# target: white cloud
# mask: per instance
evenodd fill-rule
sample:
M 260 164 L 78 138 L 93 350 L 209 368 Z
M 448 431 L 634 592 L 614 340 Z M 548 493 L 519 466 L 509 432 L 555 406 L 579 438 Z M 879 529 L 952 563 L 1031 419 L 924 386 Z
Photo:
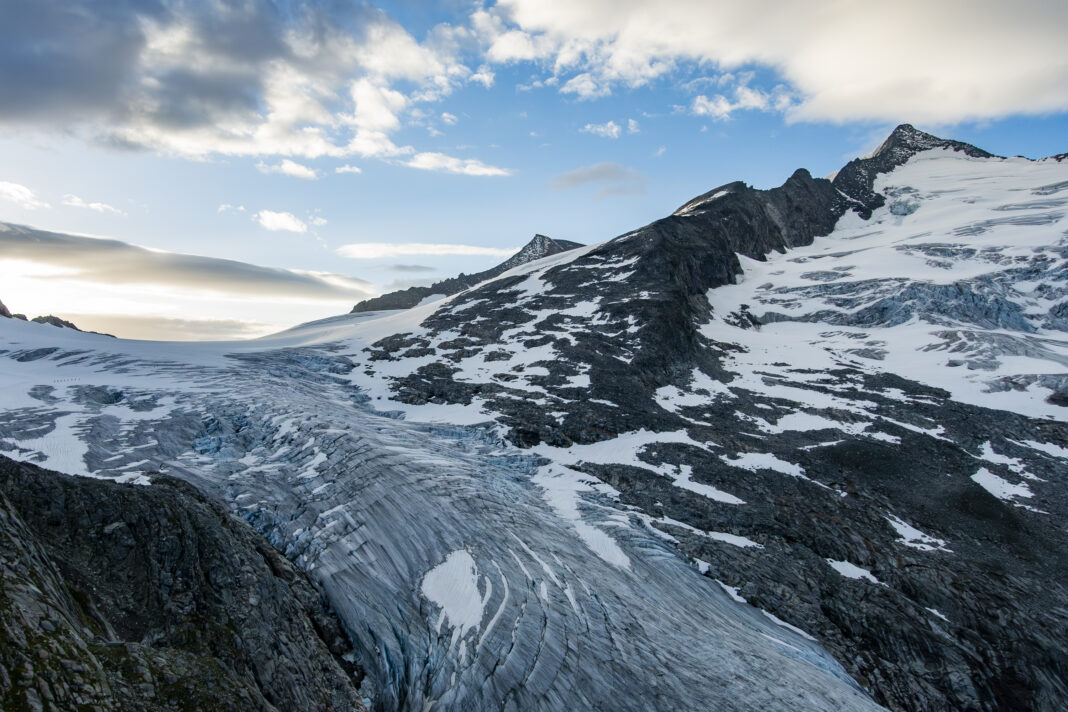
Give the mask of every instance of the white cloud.
M 346 164 L 335 168 L 335 174 L 355 173 L 357 174 L 362 173 L 362 169 L 360 167 Z
M 351 121 L 357 128 L 372 131 L 386 131 L 398 129 L 400 125 L 398 113 L 406 108 L 409 102 L 408 98 L 400 92 L 375 83 L 365 77 L 353 82 L 350 92 L 354 105 Z
M 640 127 L 638 122 L 634 119 L 628 119 L 628 123 L 627 132 L 630 134 L 635 134 L 640 132 Z
M 666 147 L 664 146 L 660 146 L 657 150 L 654 155 L 655 157 L 659 157 L 663 156 L 666 151 Z
M 100 202 L 88 202 L 76 195 L 70 194 L 65 194 L 62 202 L 64 206 L 74 207 L 92 210 L 101 213 L 109 213 L 119 215 L 125 215 L 125 213 L 117 208 L 108 204 Z
M 621 134 L 621 127 L 612 120 L 602 124 L 596 124 L 588 123 L 579 131 L 606 138 L 617 139 Z
M 458 121 L 458 117 L 448 112 L 442 112 L 441 117 L 442 121 L 448 125 L 455 125 Z
M 314 226 L 322 226 L 328 224 L 328 220 L 320 216 L 314 216 L 307 221 Z
M 39 199 L 34 192 L 34 191 L 27 187 L 16 183 L 0 181 L 0 200 L 3 200 L 14 203 L 26 210 L 33 210 L 43 208 L 50 208 L 49 204 Z
M 560 90 L 586 99 L 606 94 L 616 85 L 639 86 L 667 76 L 684 64 L 695 63 L 733 73 L 758 66 L 774 71 L 796 96 L 796 102 L 762 102 L 755 96 L 720 94 L 730 107 L 709 96 L 705 108 L 711 117 L 722 117 L 737 109 L 787 111 L 787 119 L 830 121 L 869 120 L 938 123 L 1068 110 L 1068 42 L 1064 42 L 1064 28 L 1068 26 L 1068 4 L 1036 0 L 980 0 L 931 3 L 924 0 L 901 0 L 895 3 L 815 1 L 757 0 L 742 4 L 685 0 L 663 0 L 655 4 L 636 0 L 501 0 L 497 5 L 472 15 L 472 25 L 490 48 L 486 56 L 493 62 L 527 59 L 552 67 L 553 76 L 565 80 Z
M 575 94 L 581 99 L 591 99 L 608 95 L 612 92 L 606 82 L 598 83 L 590 73 L 582 73 L 568 80 L 560 89 L 560 93 L 570 93 Z
M 752 88 L 745 82 L 733 88 L 734 99 L 732 100 L 720 93 L 709 97 L 702 95 L 696 96 L 691 105 L 691 112 L 698 116 L 707 116 L 717 121 L 729 119 L 734 112 L 740 110 L 750 110 L 786 112 L 793 106 L 793 98 L 783 85 L 776 86 L 770 93 Z M 741 81 L 748 82 L 750 78 L 746 77 Z
M 218 213 L 222 213 L 231 211 L 238 212 L 245 212 L 246 208 L 242 205 L 235 206 L 229 203 L 225 203 L 220 205 L 217 210 Z
M 493 86 L 495 78 L 495 73 L 491 70 L 489 66 L 484 64 L 480 66 L 476 72 L 469 77 L 468 81 L 480 83 L 487 89 Z
M 261 210 L 252 217 L 264 228 L 270 231 L 286 231 L 298 233 L 305 233 L 307 230 L 307 225 L 302 221 L 291 213 L 287 212 L 278 212 L 267 210 Z
M 353 259 L 373 259 L 415 255 L 434 256 L 452 255 L 471 256 L 486 256 L 509 257 L 519 249 L 514 247 L 502 248 L 481 247 L 458 244 L 398 243 L 354 243 L 340 246 L 336 251 L 341 256 Z
M 735 107 L 724 95 L 716 95 L 710 98 L 703 95 L 698 95 L 693 101 L 691 109 L 694 114 L 700 116 L 708 116 L 718 120 L 723 120 L 728 118 Z
M 268 165 L 261 161 L 256 164 L 257 169 L 262 173 L 267 174 L 278 174 L 285 175 L 306 180 L 314 180 L 319 177 L 318 173 L 312 168 L 288 159 L 283 159 L 280 163 L 273 165 Z
M 506 176 L 511 175 L 511 171 L 486 164 L 474 159 L 462 159 L 435 152 L 422 152 L 412 157 L 405 165 L 415 168 L 426 170 L 476 176 Z

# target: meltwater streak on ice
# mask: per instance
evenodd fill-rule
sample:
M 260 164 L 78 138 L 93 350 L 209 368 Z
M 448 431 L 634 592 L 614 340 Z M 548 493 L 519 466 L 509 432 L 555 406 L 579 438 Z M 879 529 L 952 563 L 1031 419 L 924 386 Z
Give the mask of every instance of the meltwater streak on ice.
M 627 554 L 629 568 L 604 561 L 549 504 L 542 489 L 531 483 L 538 461 L 516 449 L 500 450 L 480 430 L 415 424 L 383 417 L 356 402 L 352 385 L 330 372 L 344 370 L 333 346 L 281 349 L 274 342 L 177 348 L 169 344 L 83 341 L 25 325 L 0 324 L 0 335 L 11 350 L 58 345 L 97 351 L 65 359 L 62 351 L 34 361 L 5 360 L 6 380 L 33 385 L 55 383 L 56 412 L 74 392 L 58 381 L 68 378 L 169 397 L 169 412 L 157 421 L 140 421 L 109 440 L 94 439 L 94 414 L 83 410 L 80 430 L 95 475 L 117 476 L 127 459 L 149 460 L 225 499 L 321 585 L 363 653 L 378 709 L 641 709 L 798 710 L 878 709 L 824 651 L 771 622 L 756 609 L 735 602 L 640 526 L 620 524 L 625 515 L 608 500 L 581 502 L 583 521 L 608 533 Z M 33 409 L 39 425 L 43 409 L 15 408 L 0 416 L 0 439 L 17 441 L 20 416 Z M 452 594 L 477 592 L 480 612 Z M 325 329 L 334 337 L 347 330 L 334 319 Z M 176 452 L 174 442 L 197 443 L 194 449 Z

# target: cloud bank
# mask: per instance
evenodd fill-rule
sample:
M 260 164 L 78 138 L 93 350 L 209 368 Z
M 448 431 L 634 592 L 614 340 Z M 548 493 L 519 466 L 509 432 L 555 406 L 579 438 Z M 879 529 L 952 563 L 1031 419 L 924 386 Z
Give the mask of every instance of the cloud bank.
M 258 266 L 237 261 L 153 250 L 117 240 L 92 238 L 44 231 L 18 225 L 0 223 L 0 259 L 15 260 L 49 266 L 53 274 L 42 274 L 40 278 L 111 285 L 141 285 L 185 292 L 196 291 L 240 299 L 323 301 L 358 300 L 374 295 L 374 291 L 369 283 L 357 278 L 326 273 L 303 272 Z
M 469 81 L 492 84 L 492 73 L 485 68 L 474 71 L 461 60 L 462 48 L 474 42 L 465 26 L 438 25 L 420 42 L 382 11 L 364 3 L 290 0 L 248 0 L 244 2 L 208 2 L 172 0 L 4 0 L 0 10 L 0 125 L 80 133 L 93 142 L 124 148 L 146 148 L 193 158 L 215 155 L 300 157 L 403 157 L 417 154 L 415 147 L 395 144 L 390 137 L 418 104 L 438 101 Z M 312 169 L 285 162 L 267 168 L 288 175 L 310 178 Z M 476 175 L 504 175 L 486 169 Z
M 621 87 L 638 87 L 669 76 L 686 64 L 718 74 L 756 67 L 768 70 L 782 80 L 783 87 L 748 88 L 762 96 L 731 88 L 694 104 L 695 112 L 722 119 L 738 108 L 780 112 L 793 121 L 908 120 L 933 124 L 1068 110 L 1068 4 L 1039 0 L 944 0 L 934 3 L 912 0 L 889 3 L 862 2 L 762 0 L 740 3 L 681 0 L 502 0 L 472 14 L 472 25 L 484 44 L 487 58 L 493 63 L 537 62 L 547 68 L 563 93 L 586 99 L 607 95 Z

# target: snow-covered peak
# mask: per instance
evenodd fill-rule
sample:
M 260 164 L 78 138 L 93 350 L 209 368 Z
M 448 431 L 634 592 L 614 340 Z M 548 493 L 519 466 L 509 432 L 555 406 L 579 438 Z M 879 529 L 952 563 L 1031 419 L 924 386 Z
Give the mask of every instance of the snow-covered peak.
M 520 265 L 552 255 L 574 249 L 583 245 L 565 240 L 556 240 L 542 234 L 538 234 L 517 253 L 502 263 L 496 269 L 502 272 Z

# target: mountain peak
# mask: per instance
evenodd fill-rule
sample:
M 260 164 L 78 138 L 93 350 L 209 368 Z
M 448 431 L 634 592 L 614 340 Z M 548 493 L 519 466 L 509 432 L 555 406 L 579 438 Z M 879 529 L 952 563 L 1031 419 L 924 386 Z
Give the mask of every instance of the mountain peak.
M 906 160 L 917 153 L 927 150 L 942 148 L 946 148 L 962 152 L 970 156 L 980 158 L 991 158 L 995 155 L 967 143 L 941 138 L 915 128 L 913 125 L 905 123 L 896 127 L 882 144 L 864 159 L 876 159 L 886 156 L 893 158 L 902 157 Z
M 885 198 L 872 190 L 876 175 L 889 172 L 905 163 L 914 156 L 924 151 L 936 149 L 949 149 L 976 158 L 1000 158 L 968 143 L 941 138 L 917 129 L 910 124 L 901 124 L 873 151 L 867 155 L 853 160 L 835 174 L 832 182 L 835 188 L 856 202 L 858 212 L 866 219 L 872 211 L 885 203 Z
M 496 276 L 506 271 L 529 262 L 583 246 L 582 244 L 565 240 L 557 240 L 542 234 L 536 234 L 523 248 L 503 262 L 488 270 L 470 275 L 461 274 L 457 277 L 440 281 L 430 286 L 411 287 L 407 289 L 389 293 L 360 302 L 354 306 L 352 313 L 382 310 L 405 309 L 418 305 L 425 299 L 439 296 L 450 296 Z
M 557 240 L 542 234 L 536 234 L 521 250 L 494 269 L 502 272 L 515 267 L 544 257 L 573 249 L 583 246 L 579 243 L 563 240 Z

